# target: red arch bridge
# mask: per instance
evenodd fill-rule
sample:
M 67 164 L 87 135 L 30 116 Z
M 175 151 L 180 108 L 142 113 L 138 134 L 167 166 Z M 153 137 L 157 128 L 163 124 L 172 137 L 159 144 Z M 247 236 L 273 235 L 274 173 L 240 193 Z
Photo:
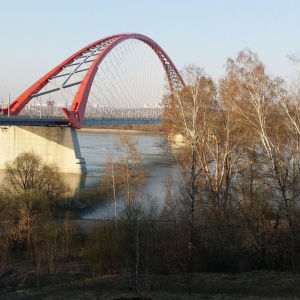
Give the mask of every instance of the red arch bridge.
M 75 153 L 75 161 L 78 166 L 85 163 L 81 157 L 75 129 L 80 129 L 84 125 L 115 124 L 151 124 L 160 122 L 160 117 L 163 111 L 162 99 L 164 94 L 182 87 L 185 83 L 168 55 L 156 42 L 144 35 L 133 33 L 126 33 L 108 36 L 86 46 L 69 57 L 38 80 L 13 101 L 3 102 L 0 111 L 0 139 L 1 143 L 0 154 L 3 158 L 0 167 L 4 165 L 5 161 L 13 158 L 21 152 L 32 150 L 39 152 L 49 160 L 60 163 L 69 159 L 70 153 L 63 153 L 58 146 L 70 149 Z M 71 172 L 73 167 L 66 166 L 62 171 Z
M 72 55 L 37 81 L 12 102 L 6 104 L 1 110 L 0 125 L 58 125 L 71 124 L 74 128 L 79 129 L 84 125 L 111 124 L 125 123 L 129 124 L 142 123 L 158 123 L 163 108 L 161 104 L 163 93 L 167 86 L 171 91 L 182 86 L 184 83 L 174 64 L 164 50 L 153 40 L 141 34 L 129 33 L 109 36 L 88 45 Z

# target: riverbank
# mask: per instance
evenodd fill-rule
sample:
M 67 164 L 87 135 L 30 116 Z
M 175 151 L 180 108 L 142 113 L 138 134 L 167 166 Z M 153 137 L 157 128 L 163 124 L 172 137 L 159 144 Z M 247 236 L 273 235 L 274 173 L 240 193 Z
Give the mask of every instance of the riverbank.
M 162 125 L 160 124 L 131 124 L 127 125 L 123 124 L 124 125 L 117 125 L 99 126 L 99 125 L 91 127 L 85 126 L 79 130 L 79 132 L 94 133 L 118 133 L 139 134 L 162 134 Z
M 146 134 L 155 134 L 155 132 L 147 132 L 139 130 L 135 130 L 121 129 L 117 129 L 99 128 L 82 128 L 78 131 L 86 133 L 117 133 L 117 134 L 121 133 L 136 134 L 141 134 L 139 133 Z

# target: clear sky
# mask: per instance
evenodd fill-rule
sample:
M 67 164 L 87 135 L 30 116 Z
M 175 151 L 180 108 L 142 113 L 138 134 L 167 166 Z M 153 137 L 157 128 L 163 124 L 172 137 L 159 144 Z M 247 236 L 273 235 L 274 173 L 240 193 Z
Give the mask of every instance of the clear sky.
M 195 64 L 205 69 L 206 73 L 217 79 L 224 74 L 224 65 L 228 57 L 235 57 L 239 51 L 248 48 L 257 53 L 266 66 L 269 73 L 284 77 L 291 74 L 292 66 L 287 59 L 287 55 L 300 52 L 300 0 L 0 0 L 0 100 L 10 94 L 13 99 L 51 69 L 72 54 L 86 45 L 108 35 L 126 32 L 137 32 L 148 36 L 158 43 L 169 55 L 179 70 L 189 64 Z

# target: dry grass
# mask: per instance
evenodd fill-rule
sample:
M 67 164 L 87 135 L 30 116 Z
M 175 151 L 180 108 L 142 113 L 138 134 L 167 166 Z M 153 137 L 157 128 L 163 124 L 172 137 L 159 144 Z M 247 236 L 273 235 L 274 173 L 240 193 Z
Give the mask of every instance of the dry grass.
M 228 274 L 215 274 L 209 273 L 195 274 L 193 280 L 193 295 L 188 297 L 182 276 L 178 275 L 170 276 L 153 276 L 151 279 L 151 289 L 148 295 L 151 299 L 161 300 L 210 299 L 300 299 L 300 274 L 266 271 L 258 271 L 234 275 Z M 9 292 L 0 289 L 0 299 L 6 300 L 45 299 L 93 299 L 110 300 L 122 297 L 131 297 L 136 296 L 130 289 L 132 281 L 130 277 L 124 276 L 116 276 L 94 277 L 81 273 L 75 274 L 57 274 L 37 277 L 32 274 L 21 280 L 21 276 L 19 276 L 17 285 Z
M 142 132 L 143 134 L 148 133 L 161 133 L 162 131 L 162 125 L 160 124 L 134 124 L 130 125 L 106 125 L 100 126 L 102 125 L 94 126 L 85 126 L 79 130 L 82 132 L 103 133 L 117 133 L 124 132 L 124 131 L 128 133 L 140 133 Z

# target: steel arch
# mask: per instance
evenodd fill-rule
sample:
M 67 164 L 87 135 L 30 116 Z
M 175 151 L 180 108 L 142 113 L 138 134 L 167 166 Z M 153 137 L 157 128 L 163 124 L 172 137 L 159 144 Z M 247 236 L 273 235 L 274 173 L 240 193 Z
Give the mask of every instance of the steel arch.
M 84 114 L 90 90 L 99 65 L 101 62 L 110 51 L 120 43 L 128 39 L 136 39 L 141 41 L 151 47 L 161 61 L 167 76 L 169 85 L 171 92 L 178 87 L 184 86 L 184 82 L 176 67 L 166 53 L 158 44 L 148 37 L 137 33 L 125 33 L 123 34 L 111 35 L 88 45 L 75 53 L 42 77 L 26 90 L 10 104 L 9 110 L 11 115 L 16 115 L 26 106 L 33 96 L 39 92 L 48 82 L 50 78 L 59 74 L 65 66 L 69 65 L 76 58 L 83 56 L 84 52 L 102 43 L 103 47 L 92 63 L 81 82 L 69 111 L 67 108 L 62 108 L 63 112 L 74 128 L 80 129 L 83 124 Z M 4 109 L 3 113 L 7 115 L 9 109 Z

